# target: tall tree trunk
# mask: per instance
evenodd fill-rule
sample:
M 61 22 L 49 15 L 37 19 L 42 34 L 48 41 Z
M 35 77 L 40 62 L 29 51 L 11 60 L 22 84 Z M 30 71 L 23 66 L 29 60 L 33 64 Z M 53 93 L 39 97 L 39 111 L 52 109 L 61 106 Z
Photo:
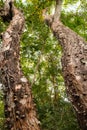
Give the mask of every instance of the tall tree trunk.
M 63 75 L 65 82 L 67 92 L 69 100 L 71 101 L 74 108 L 76 112 L 78 121 L 81 129 L 83 130 L 87 130 L 87 42 L 85 42 L 83 38 L 82 38 L 73 31 L 61 23 L 60 18 L 60 14 L 61 10 L 62 0 L 56 0 L 56 5 L 55 14 L 52 16 L 47 16 L 44 10 L 44 17 L 45 21 L 51 29 L 54 35 L 58 40 L 61 45 L 63 50 L 62 61 L 62 67 Z
M 30 85 L 28 81 L 23 74 L 20 65 L 20 53 L 19 55 L 20 50 L 20 46 L 19 41 L 20 43 L 20 37 L 22 33 L 24 25 L 25 20 L 23 15 L 19 10 L 15 8 L 11 0 L 6 0 L 5 6 L 3 10 L 2 9 L 0 14 L 4 21 L 9 21 L 11 20 L 10 24 L 7 29 L 2 35 L 2 43 L 0 53 L 0 63 L 1 79 L 2 83 L 4 86 L 4 90 L 5 108 L 6 126 L 8 130 L 40 130 L 39 123 L 39 122 L 36 116 L 35 106 L 33 102 L 33 98 L 32 96 L 31 89 Z

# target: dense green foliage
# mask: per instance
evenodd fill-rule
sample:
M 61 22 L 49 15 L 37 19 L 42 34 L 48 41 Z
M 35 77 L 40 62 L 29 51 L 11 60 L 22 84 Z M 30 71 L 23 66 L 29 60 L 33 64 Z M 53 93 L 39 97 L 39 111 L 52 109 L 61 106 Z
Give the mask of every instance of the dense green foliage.
M 43 130 L 79 130 L 77 122 L 74 111 L 70 103 L 67 98 L 65 91 L 64 83 L 62 75 L 61 58 L 61 52 L 62 54 L 61 48 L 56 40 L 53 36 L 50 29 L 46 26 L 43 20 L 42 13 L 43 9 L 47 7 L 51 13 L 54 7 L 54 1 L 52 0 L 26 0 L 28 1 L 22 0 L 24 1 L 20 0 L 15 2 L 15 5 L 22 10 L 23 10 L 25 18 L 26 23 L 24 32 L 21 39 L 21 65 L 24 73 L 29 80 L 31 84 L 34 97 L 34 100 L 36 104 L 38 115 L 39 120 L 41 121 L 41 125 Z M 62 22 L 67 26 L 68 26 L 86 39 L 87 39 L 86 34 L 87 36 L 86 26 L 87 28 L 87 17 L 85 17 L 87 14 L 87 9 L 86 11 L 87 6 L 87 2 L 76 0 L 64 0 L 62 13 L 61 18 Z M 2 91 L 0 94 L 0 128 L 4 130 L 3 125 L 4 115 L 3 108 Z M 8 23 L 3 24 L 2 20 L 0 18 L 0 33 L 4 31 Z M 0 4 L 2 7 L 2 0 Z

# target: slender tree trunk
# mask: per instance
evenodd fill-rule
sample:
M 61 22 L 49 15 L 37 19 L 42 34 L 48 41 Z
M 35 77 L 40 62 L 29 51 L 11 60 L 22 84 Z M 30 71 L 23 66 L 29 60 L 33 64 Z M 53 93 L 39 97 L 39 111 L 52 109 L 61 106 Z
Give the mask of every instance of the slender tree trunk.
M 63 25 L 59 19 L 60 15 L 61 8 L 62 2 L 61 0 L 56 0 L 56 6 L 55 13 L 53 16 L 49 16 L 45 14 L 45 10 L 44 13 L 44 15 L 45 21 L 51 29 L 54 35 L 58 40 L 61 45 L 63 50 L 62 61 L 62 67 L 63 75 L 65 82 L 67 92 L 69 100 L 71 101 L 74 108 L 76 112 L 78 121 L 80 126 L 81 130 L 87 130 L 87 42 L 83 41 L 85 40 L 79 36 L 73 31 L 67 27 Z
M 40 130 L 39 123 L 39 122 L 36 116 L 36 111 L 34 106 L 32 94 L 30 85 L 28 81 L 23 74 L 20 65 L 20 56 L 19 51 L 20 53 L 20 47 L 19 43 L 20 41 L 20 37 L 22 33 L 24 25 L 25 20 L 23 15 L 19 10 L 15 8 L 11 0 L 7 0 L 5 4 L 5 8 L 3 10 L 2 9 L 0 14 L 4 21 L 11 21 L 7 29 L 2 35 L 2 43 L 0 53 L 0 67 L 2 84 L 4 85 L 4 92 L 5 108 L 6 126 L 8 130 Z

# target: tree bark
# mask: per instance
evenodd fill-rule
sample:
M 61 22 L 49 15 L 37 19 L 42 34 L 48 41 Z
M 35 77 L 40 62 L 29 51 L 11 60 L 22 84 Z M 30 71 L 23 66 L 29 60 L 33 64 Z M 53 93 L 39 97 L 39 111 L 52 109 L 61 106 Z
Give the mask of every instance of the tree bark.
M 77 34 L 69 28 L 64 25 L 63 24 L 60 20 L 59 18 L 61 6 L 59 9 L 58 7 L 62 5 L 62 4 L 61 0 L 56 0 L 56 4 L 60 4 L 58 5 L 56 5 L 55 14 L 52 16 L 47 16 L 45 12 L 47 11 L 44 11 L 44 17 L 45 21 L 51 29 L 54 35 L 57 39 L 62 47 L 62 54 L 63 52 L 62 59 L 62 67 L 63 75 L 65 82 L 66 89 L 68 97 L 72 104 L 76 112 L 78 121 L 80 126 L 81 130 L 87 130 L 87 42 Z M 58 11 L 58 15 L 57 13 Z
M 39 123 L 39 122 L 36 115 L 35 104 L 34 104 L 32 95 L 31 91 L 31 87 L 28 81 L 23 74 L 20 65 L 20 46 L 19 41 L 20 43 L 20 37 L 23 31 L 25 20 L 22 12 L 15 8 L 11 0 L 7 0 L 5 4 L 5 8 L 3 10 L 2 9 L 0 14 L 3 19 L 3 21 L 11 21 L 6 31 L 1 35 L 2 39 L 2 44 L 0 50 L 0 65 L 1 81 L 4 86 L 4 92 L 5 110 L 6 124 L 6 128 L 9 130 L 40 130 Z

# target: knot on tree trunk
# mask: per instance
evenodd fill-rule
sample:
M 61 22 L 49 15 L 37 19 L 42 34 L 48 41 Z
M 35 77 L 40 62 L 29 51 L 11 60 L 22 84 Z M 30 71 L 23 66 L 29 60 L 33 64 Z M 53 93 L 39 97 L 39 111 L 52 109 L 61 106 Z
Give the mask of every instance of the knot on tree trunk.
M 8 1 L 10 2 L 6 3 L 3 9 L 0 9 L 0 15 L 2 18 L 4 23 L 5 22 L 10 22 L 12 20 L 13 14 L 13 2 L 12 1 Z

